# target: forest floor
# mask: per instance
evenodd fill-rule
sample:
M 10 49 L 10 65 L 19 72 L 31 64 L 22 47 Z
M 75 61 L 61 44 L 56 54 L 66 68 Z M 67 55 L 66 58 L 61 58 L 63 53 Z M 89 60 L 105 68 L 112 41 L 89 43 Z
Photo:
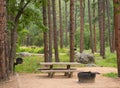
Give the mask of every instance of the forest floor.
M 116 68 L 106 67 L 82 67 L 77 69 L 80 71 L 86 71 L 99 72 L 100 74 L 101 75 L 96 75 L 95 82 L 93 83 L 79 83 L 78 80 L 77 76 L 77 72 L 74 73 L 72 78 L 67 78 L 63 76 L 63 73 L 56 73 L 54 77 L 55 78 L 49 78 L 48 79 L 47 74 L 43 73 L 42 74 L 34 73 L 17 73 L 16 76 L 11 77 L 11 79 L 7 82 L 0 84 L 0 88 L 120 88 L 120 78 L 111 78 L 103 76 L 103 74 L 114 72 L 117 72 L 117 69 Z

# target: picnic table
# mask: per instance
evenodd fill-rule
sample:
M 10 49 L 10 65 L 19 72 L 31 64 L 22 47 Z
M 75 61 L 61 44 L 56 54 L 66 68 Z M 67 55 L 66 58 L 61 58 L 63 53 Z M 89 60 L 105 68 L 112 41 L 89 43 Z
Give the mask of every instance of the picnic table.
M 40 65 L 44 68 L 37 69 L 41 71 L 41 72 L 45 72 L 48 73 L 48 77 L 52 78 L 55 73 L 57 72 L 58 73 L 63 72 L 61 73 L 66 73 L 64 75 L 70 78 L 71 77 L 72 77 L 73 72 L 74 72 L 78 69 L 71 67 L 73 66 L 80 65 L 80 63 L 74 62 L 41 62 Z M 61 66 L 56 68 L 55 68 L 57 64 L 58 65 Z

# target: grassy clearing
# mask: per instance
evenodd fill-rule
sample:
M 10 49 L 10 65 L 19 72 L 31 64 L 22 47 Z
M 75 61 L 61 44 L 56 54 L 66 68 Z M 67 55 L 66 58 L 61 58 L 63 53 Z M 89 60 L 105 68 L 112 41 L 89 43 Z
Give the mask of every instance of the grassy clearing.
M 35 72 L 38 67 L 39 69 L 39 63 L 43 61 L 43 57 L 41 56 L 28 56 L 30 57 L 26 57 L 22 58 L 24 59 L 24 62 L 23 63 L 16 66 L 16 71 L 19 72 L 26 72 L 30 73 Z
M 116 73 L 110 72 L 112 73 L 103 74 L 103 76 L 114 78 L 118 77 L 118 74 Z
M 95 54 L 96 62 L 97 67 L 98 66 L 109 67 L 117 67 L 117 61 L 116 54 L 114 53 L 110 53 L 109 51 L 107 52 L 106 53 L 106 58 L 104 59 L 101 58 L 99 54 Z
M 44 59 L 43 55 L 39 56 L 33 56 L 23 57 L 24 61 L 24 63 L 16 66 L 16 71 L 19 72 L 27 72 L 31 73 L 36 71 L 37 68 L 41 68 L 40 67 L 39 63 L 44 61 Z M 97 66 L 110 67 L 117 67 L 117 66 L 116 54 L 114 53 L 115 54 L 110 53 L 107 49 L 106 51 L 106 59 L 102 59 L 99 54 L 100 53 L 96 53 L 94 54 L 95 58 L 95 61 Z M 60 62 L 69 62 L 69 50 L 67 49 L 59 49 L 60 54 L 59 52 Z M 53 61 L 55 61 L 54 56 L 53 54 Z M 43 48 L 40 48 L 41 51 L 43 51 Z M 26 50 L 28 49 L 25 49 L 25 52 L 28 52 Z M 87 51 L 87 53 L 89 52 L 91 51 Z M 85 66 L 83 65 L 82 65 L 80 66 Z

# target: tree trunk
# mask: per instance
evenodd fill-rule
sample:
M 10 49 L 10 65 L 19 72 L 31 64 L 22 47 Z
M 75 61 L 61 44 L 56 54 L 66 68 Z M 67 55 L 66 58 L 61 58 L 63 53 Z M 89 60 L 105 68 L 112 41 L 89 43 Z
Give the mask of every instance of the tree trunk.
M 82 1 L 84 0 L 80 0 L 80 53 L 82 53 L 84 49 L 84 15 L 83 6 L 83 2 Z
M 10 66 L 10 70 L 11 74 L 15 73 L 13 72 L 14 70 L 13 66 L 14 68 L 13 64 L 14 66 L 14 60 L 16 56 L 16 49 L 17 35 L 17 29 L 18 23 L 16 23 L 11 31 L 11 44 L 10 55 L 9 59 L 10 57 L 10 63 L 9 61 Z
M 75 8 L 75 33 L 77 29 L 77 8 L 78 10 L 77 4 L 78 0 L 75 0 L 75 5 L 76 3 Z
M 8 68 L 8 63 L 7 62 L 8 58 L 9 57 L 5 56 L 7 51 L 6 50 L 6 44 L 5 46 L 6 42 L 7 41 L 5 41 L 7 37 L 6 36 L 5 32 L 6 28 L 6 4 L 5 0 L 0 0 L 0 15 L 1 13 L 0 18 L 0 81 L 3 81 L 8 79 L 8 71 L 9 73 Z
M 60 48 L 63 48 L 63 37 L 62 24 L 62 20 L 61 7 L 61 0 L 59 0 L 59 17 L 60 29 Z
M 56 18 L 56 9 L 55 5 L 56 7 L 55 1 L 57 0 L 52 0 L 53 12 L 53 23 L 54 37 L 54 43 L 55 57 L 55 61 L 58 62 L 59 62 L 58 48 L 58 39 L 57 34 L 58 36 L 57 31 Z
M 48 62 L 49 55 L 48 48 L 48 35 L 47 31 L 44 31 L 43 37 L 44 39 L 44 61 L 47 62 Z M 44 26 L 48 27 L 47 26 L 47 17 L 46 6 L 45 2 L 47 1 L 44 0 L 43 3 L 43 22 Z
M 112 36 L 111 32 L 110 19 L 110 14 L 109 16 L 110 12 L 109 13 L 110 9 L 110 1 L 108 0 L 106 0 L 106 8 L 108 20 L 107 19 L 108 23 L 108 26 L 107 24 L 108 30 L 109 41 L 110 51 L 113 52 L 112 47 L 112 41 L 111 38 L 112 40 L 111 34 Z
M 70 62 L 74 62 L 74 0 L 70 0 Z
M 51 5 L 50 7 L 51 3 L 51 0 L 48 0 L 48 22 L 49 34 L 49 62 L 52 62 L 52 35 L 53 37 L 52 33 L 53 35 L 52 31 L 51 18 Z
M 114 22 L 115 36 L 115 43 L 117 55 L 117 59 L 118 73 L 118 77 L 120 77 L 120 37 L 119 39 L 120 35 L 119 37 L 120 33 L 120 12 L 119 14 L 120 7 L 119 2 L 120 4 L 120 0 L 114 0 Z
M 68 44 L 68 21 L 67 16 L 68 18 L 67 7 L 67 2 L 65 2 L 65 31 L 66 29 L 65 34 L 65 45 L 67 48 Z
M 104 0 L 98 0 L 98 13 L 99 25 L 99 29 L 100 33 L 99 31 L 100 35 L 100 54 L 104 59 L 105 57 L 105 40 L 104 42 L 105 38 L 104 40 L 105 32 L 105 22 L 104 24 L 105 20 L 105 4 Z
M 10 60 L 10 67 L 9 65 L 10 69 L 11 74 L 13 74 L 13 68 L 14 60 L 16 57 L 15 58 L 16 54 L 16 50 L 17 36 L 17 31 L 19 19 L 23 13 L 24 9 L 26 8 L 30 1 L 29 1 L 25 3 L 24 4 L 24 0 L 21 0 L 20 5 L 20 7 L 18 11 L 16 16 L 14 17 L 16 18 L 12 17 L 14 18 L 10 20 L 14 23 L 14 24 L 11 30 L 11 41 L 10 54 L 9 56 Z
M 93 24 L 93 30 L 94 34 L 93 32 L 94 44 L 93 43 L 94 46 L 94 51 L 96 52 L 97 51 L 96 44 L 96 26 L 97 25 Z M 93 7 L 93 19 L 95 16 L 95 7 Z M 95 0 L 93 0 L 93 3 L 95 3 Z
M 90 0 L 88 0 L 88 10 L 89 22 L 90 34 L 90 42 L 92 53 L 94 53 L 94 52 L 93 45 L 94 47 L 93 42 L 93 37 L 92 28 L 91 15 L 91 11 L 90 7 L 91 9 L 90 4 Z

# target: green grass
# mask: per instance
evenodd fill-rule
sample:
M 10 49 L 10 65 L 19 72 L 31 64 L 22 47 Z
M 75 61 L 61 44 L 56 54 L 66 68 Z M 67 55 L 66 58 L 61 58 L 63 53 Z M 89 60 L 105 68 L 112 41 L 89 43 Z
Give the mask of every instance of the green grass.
M 16 66 L 16 72 L 22 72 L 31 73 L 36 71 L 38 67 L 39 69 L 40 67 L 39 63 L 44 61 L 44 57 L 42 56 L 30 56 L 28 57 L 23 57 L 24 60 L 23 63 Z M 60 61 L 63 62 L 68 62 L 69 60 L 69 55 L 64 53 L 60 54 Z M 53 57 L 53 61 L 56 61 L 54 59 L 54 55 Z
M 117 62 L 116 53 L 111 53 L 108 51 L 106 51 L 106 58 L 104 59 L 102 59 L 102 56 L 101 58 L 99 54 L 95 54 L 96 65 L 98 66 L 109 67 L 117 67 Z
M 44 48 L 42 47 L 37 47 L 33 46 L 29 47 L 21 46 L 23 47 L 20 47 L 18 52 L 23 52 L 36 53 L 44 53 Z
M 26 72 L 30 73 L 35 72 L 37 68 L 39 68 L 40 65 L 38 64 L 43 61 L 43 57 L 37 56 L 29 56 L 31 57 L 26 57 L 22 58 L 24 59 L 24 62 L 23 63 L 16 66 L 16 71 L 19 72 Z
M 114 78 L 115 78 L 119 75 L 116 73 L 110 72 L 112 73 L 103 74 L 103 76 Z

